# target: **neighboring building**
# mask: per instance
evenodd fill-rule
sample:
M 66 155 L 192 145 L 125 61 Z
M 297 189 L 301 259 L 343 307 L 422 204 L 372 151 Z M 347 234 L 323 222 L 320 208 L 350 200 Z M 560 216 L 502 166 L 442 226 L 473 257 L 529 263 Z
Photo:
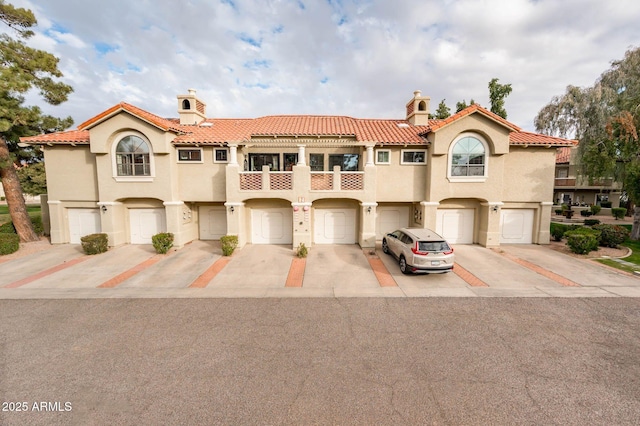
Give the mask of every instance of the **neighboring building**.
M 23 138 L 24 143 L 43 145 L 46 166 L 52 243 L 78 243 L 82 235 L 101 231 L 108 234 L 110 245 L 149 243 L 152 235 L 162 231 L 173 232 L 177 247 L 196 239 L 215 240 L 226 234 L 238 235 L 240 244 L 356 244 L 371 248 L 385 233 L 404 226 L 433 228 L 454 243 L 478 243 L 484 246 L 498 246 L 502 243 L 548 243 L 557 147 L 573 146 L 577 142 L 527 132 L 476 104 L 444 120 L 429 120 L 429 98 L 416 91 L 406 106 L 406 119 L 360 119 L 338 116 L 269 116 L 252 119 L 219 119 L 206 117 L 206 106 L 191 89 L 187 95 L 178 95 L 178 119 L 165 119 L 123 102 L 82 123 L 76 130 Z
M 600 205 L 604 200 L 612 203 L 611 207 L 619 207 L 622 185 L 612 179 L 603 179 L 596 181 L 589 182 L 587 177 L 579 175 L 577 167 L 578 146 L 572 147 L 562 147 L 557 149 L 554 194 L 554 203 L 559 204 L 590 205 Z

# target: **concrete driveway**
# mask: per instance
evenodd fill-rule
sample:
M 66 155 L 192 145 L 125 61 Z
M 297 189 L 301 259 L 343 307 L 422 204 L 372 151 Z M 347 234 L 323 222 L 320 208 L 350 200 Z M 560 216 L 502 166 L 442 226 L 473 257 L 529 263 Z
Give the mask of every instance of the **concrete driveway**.
M 455 245 L 456 265 L 452 273 L 425 275 L 402 275 L 393 257 L 383 254 L 381 250 L 362 249 L 356 245 L 317 245 L 311 248 L 305 260 L 296 259 L 290 246 L 264 245 L 247 245 L 230 257 L 222 257 L 219 242 L 196 241 L 166 255 L 156 255 L 150 245 L 124 245 L 95 256 L 85 256 L 77 245 L 58 245 L 34 254 L 0 263 L 0 298 L 95 298 L 128 297 L 163 298 L 205 297 L 621 297 L 640 297 L 640 278 L 614 271 L 592 261 L 577 259 L 554 251 L 544 246 L 530 245 L 504 246 L 494 251 L 475 245 Z

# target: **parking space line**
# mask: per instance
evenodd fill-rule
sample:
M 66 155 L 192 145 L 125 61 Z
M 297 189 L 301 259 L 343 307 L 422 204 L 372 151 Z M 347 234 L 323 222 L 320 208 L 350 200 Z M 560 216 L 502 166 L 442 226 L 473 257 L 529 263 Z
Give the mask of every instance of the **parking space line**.
M 73 266 L 86 260 L 90 258 L 91 256 L 86 255 L 81 257 L 70 260 L 45 270 L 38 273 L 24 278 L 4 286 L 4 288 L 17 288 L 52 274 Z
M 285 287 L 302 287 L 306 265 L 306 258 L 294 258 L 292 260 L 288 275 L 285 283 Z
M 126 271 L 104 282 L 97 286 L 97 288 L 113 288 L 118 286 L 123 282 L 153 265 L 169 254 L 168 252 L 166 255 L 162 254 L 157 254 Z
M 373 271 L 380 286 L 381 287 L 398 287 L 397 283 L 384 264 L 377 254 L 374 252 L 372 252 L 368 249 L 363 250 L 363 251 Z
M 188 286 L 188 288 L 205 288 L 210 282 L 219 272 L 223 270 L 226 265 L 231 261 L 231 257 L 221 257 L 217 260 L 205 271 Z
M 453 272 L 461 278 L 471 286 L 478 287 L 489 287 L 489 285 L 467 270 L 461 266 L 457 263 L 454 264 Z
M 569 279 L 548 270 L 542 267 L 498 249 L 493 250 L 510 260 L 535 272 L 541 275 L 554 281 L 563 286 L 576 287 L 581 287 L 581 285 Z

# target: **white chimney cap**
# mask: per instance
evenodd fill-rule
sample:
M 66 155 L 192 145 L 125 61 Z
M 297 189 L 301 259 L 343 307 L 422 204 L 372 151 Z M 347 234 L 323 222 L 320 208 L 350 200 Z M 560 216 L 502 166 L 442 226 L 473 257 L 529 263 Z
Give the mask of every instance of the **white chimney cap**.
M 191 95 L 195 95 L 196 94 L 196 90 L 194 89 L 188 89 L 188 93 Z
M 419 90 L 415 90 L 414 93 L 414 97 L 418 97 L 421 96 L 421 91 Z

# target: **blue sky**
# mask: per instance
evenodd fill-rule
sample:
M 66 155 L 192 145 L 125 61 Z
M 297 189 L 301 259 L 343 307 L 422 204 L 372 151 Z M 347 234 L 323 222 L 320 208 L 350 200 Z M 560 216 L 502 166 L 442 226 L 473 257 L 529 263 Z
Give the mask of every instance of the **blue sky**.
M 206 104 L 208 117 L 255 117 L 274 114 L 323 114 L 371 118 L 404 118 L 405 105 L 416 89 L 431 97 L 432 112 L 443 98 L 453 111 L 457 101 L 473 99 L 488 108 L 488 82 L 494 77 L 514 88 L 506 103 L 508 119 L 526 130 L 533 130 L 534 115 L 555 96 L 563 94 L 567 85 L 588 86 L 629 48 L 640 46 L 640 3 L 636 0 L 537 0 L 235 0 L 131 1 L 15 0 L 9 2 L 33 10 L 40 24 L 29 44 L 58 55 L 64 78 L 75 89 L 68 102 L 56 107 L 47 106 L 35 93 L 27 97 L 28 103 L 40 105 L 48 114 L 73 117 L 76 125 L 123 100 L 162 116 L 177 117 L 177 96 L 192 87 Z

